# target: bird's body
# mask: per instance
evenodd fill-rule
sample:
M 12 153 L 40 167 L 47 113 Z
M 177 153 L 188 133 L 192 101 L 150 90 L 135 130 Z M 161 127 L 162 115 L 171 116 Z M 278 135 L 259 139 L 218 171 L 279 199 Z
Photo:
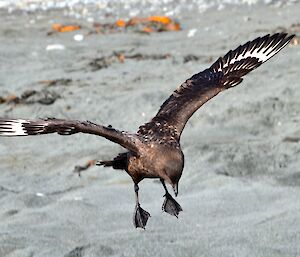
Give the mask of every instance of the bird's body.
M 126 148 L 127 152 L 121 153 L 112 160 L 98 162 L 98 165 L 124 170 L 129 174 L 133 181 L 136 195 L 136 205 L 133 222 L 136 227 L 145 227 L 150 214 L 140 207 L 138 195 L 138 183 L 145 178 L 159 178 L 166 192 L 165 199 L 162 207 L 164 211 L 177 217 L 182 208 L 168 192 L 165 182 L 172 186 L 177 197 L 178 191 L 178 184 L 182 174 L 184 165 L 184 156 L 180 146 L 180 137 L 185 126 L 190 117 L 206 102 L 224 90 L 234 87 L 243 81 L 242 77 L 256 68 L 276 54 L 288 44 L 293 37 L 283 33 L 278 33 L 273 35 L 267 35 L 248 42 L 228 52 L 225 56 L 220 58 L 207 69 L 194 75 L 177 88 L 169 98 L 163 103 L 155 117 L 147 123 L 139 127 L 137 133 L 132 133 L 116 130 L 110 126 L 106 127 L 87 121 L 83 122 L 72 120 L 46 119 L 35 120 L 23 119 L 0 119 L 0 136 L 23 136 L 56 133 L 63 135 L 69 135 L 80 132 L 97 135 L 105 138 Z
M 133 179 L 135 183 L 138 183 L 145 178 L 161 178 L 168 182 L 168 183 L 172 185 L 177 183 L 176 178 L 172 178 L 176 175 L 180 177 L 183 169 L 184 160 L 183 154 L 179 148 L 175 148 L 165 145 L 154 142 L 146 146 L 143 152 L 138 156 L 133 155 L 128 153 L 127 163 L 128 162 L 126 171 Z

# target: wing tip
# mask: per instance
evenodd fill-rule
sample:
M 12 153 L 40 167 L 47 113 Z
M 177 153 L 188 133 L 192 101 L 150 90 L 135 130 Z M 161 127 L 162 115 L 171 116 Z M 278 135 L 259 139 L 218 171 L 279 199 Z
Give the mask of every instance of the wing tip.
M 228 67 L 235 66 L 235 69 L 239 69 L 244 68 L 249 71 L 253 70 L 271 58 L 284 48 L 295 36 L 295 34 L 290 35 L 285 32 L 280 32 L 273 34 L 267 34 L 250 41 L 249 41 L 233 50 L 230 50 L 227 54 L 222 57 L 218 58 L 214 64 L 209 68 L 215 72 L 220 71 L 225 71 L 225 73 L 233 69 Z
M 0 119 L 0 136 L 8 137 L 13 136 L 27 136 L 28 134 L 24 126 L 23 125 L 29 122 L 23 119 Z
M 296 35 L 297 34 L 291 34 L 291 35 L 287 37 L 287 40 L 290 42 Z M 285 34 L 288 35 L 288 33 Z

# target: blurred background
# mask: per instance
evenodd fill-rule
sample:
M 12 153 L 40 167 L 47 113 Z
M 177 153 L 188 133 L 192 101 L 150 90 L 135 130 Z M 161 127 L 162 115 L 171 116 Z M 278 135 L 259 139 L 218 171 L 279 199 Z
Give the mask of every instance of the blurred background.
M 52 117 L 70 119 L 87 120 L 133 132 L 155 115 L 160 105 L 181 83 L 194 74 L 208 67 L 220 56 L 242 44 L 257 37 L 278 32 L 297 34 L 290 44 L 272 59 L 245 77 L 242 84 L 217 96 L 206 104 L 191 118 L 184 131 L 181 144 L 185 155 L 185 168 L 180 184 L 178 200 L 184 210 L 177 219 L 161 211 L 164 191 L 158 181 L 146 180 L 140 183 L 141 206 L 152 214 L 145 231 L 133 228 L 132 217 L 135 203 L 133 185 L 130 178 L 125 172 L 94 166 L 93 161 L 113 158 L 124 149 L 100 137 L 78 134 L 68 137 L 54 135 L 20 138 L 0 138 L 0 257 L 35 256 L 131 256 L 299 256 L 300 224 L 299 214 L 300 174 L 300 91 L 299 76 L 300 54 L 300 1 L 245 0 L 153 1 L 148 0 L 94 1 L 90 0 L 58 1 L 0 1 L 0 117 L 21 118 L 39 118 Z M 87 168 L 80 177 L 73 171 L 77 165 Z

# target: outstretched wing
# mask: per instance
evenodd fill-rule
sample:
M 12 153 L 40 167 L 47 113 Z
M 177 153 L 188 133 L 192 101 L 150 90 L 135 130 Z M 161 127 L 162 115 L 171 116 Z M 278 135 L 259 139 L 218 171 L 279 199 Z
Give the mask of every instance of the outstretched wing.
M 95 124 L 89 121 L 82 122 L 80 121 L 68 120 L 56 119 L 52 118 L 35 120 L 19 119 L 0 119 L 0 136 L 24 136 L 39 135 L 53 133 L 57 133 L 60 135 L 71 135 L 77 133 L 84 133 L 96 135 L 101 136 L 113 142 L 117 143 L 131 151 L 132 151 L 138 154 L 138 139 L 134 135 L 121 131 L 117 130 L 113 128 Z
M 169 127 L 174 129 L 179 140 L 183 129 L 186 123 L 193 113 L 205 103 L 222 91 L 235 86 L 242 82 L 242 77 L 262 64 L 276 54 L 290 42 L 294 35 L 288 36 L 283 33 L 278 33 L 271 36 L 267 35 L 263 37 L 259 37 L 252 41 L 238 47 L 234 50 L 229 51 L 224 57 L 220 57 L 211 67 L 199 73 L 194 75 L 183 83 L 162 105 L 156 116 L 148 123 L 140 127 L 140 133 L 145 134 L 145 127 L 152 131 L 157 124 L 168 124 Z

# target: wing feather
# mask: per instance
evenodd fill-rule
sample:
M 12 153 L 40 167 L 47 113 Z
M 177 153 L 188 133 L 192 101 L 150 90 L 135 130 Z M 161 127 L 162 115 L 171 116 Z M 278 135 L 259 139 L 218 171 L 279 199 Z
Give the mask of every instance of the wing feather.
M 27 136 L 47 134 L 53 133 L 57 133 L 60 135 L 71 135 L 77 133 L 84 133 L 96 135 L 101 136 L 113 142 L 117 143 L 126 148 L 138 154 L 138 144 L 139 142 L 137 137 L 129 133 L 122 131 L 117 130 L 113 128 L 95 124 L 89 121 L 84 121 L 66 120 L 50 118 L 46 119 L 31 120 L 29 119 L 6 119 L 0 118 L 0 136 L 4 136 L 8 137 L 15 136 Z
M 187 80 L 177 89 L 173 93 L 161 106 L 156 116 L 148 123 L 140 127 L 138 133 L 147 134 L 146 128 L 151 129 L 158 124 L 169 124 L 169 128 L 173 128 L 177 135 L 178 141 L 186 123 L 193 113 L 206 102 L 222 91 L 235 86 L 242 82 L 242 77 L 256 68 L 276 54 L 288 44 L 294 35 L 289 36 L 285 33 L 275 33 L 277 34 L 263 36 L 239 46 L 234 50 L 230 50 L 227 54 L 220 58 L 209 68 L 192 76 L 191 78 Z

